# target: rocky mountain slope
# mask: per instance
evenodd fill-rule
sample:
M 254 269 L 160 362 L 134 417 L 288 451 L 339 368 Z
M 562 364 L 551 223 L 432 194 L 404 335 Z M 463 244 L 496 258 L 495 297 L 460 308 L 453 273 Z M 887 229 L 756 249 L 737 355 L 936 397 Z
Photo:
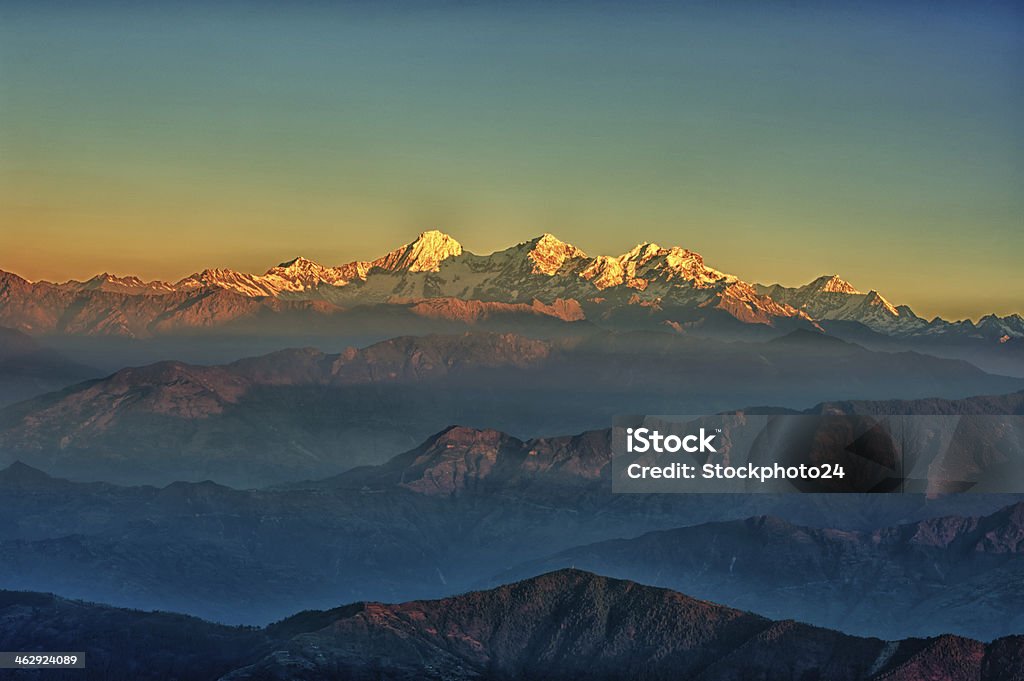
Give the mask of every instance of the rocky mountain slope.
M 565 570 L 494 589 L 440 600 L 390 606 L 371 603 L 321 615 L 322 629 L 294 637 L 285 649 L 224 677 L 225 681 L 264 678 L 285 674 L 294 679 L 336 678 L 441 679 L 580 679 L 765 679 L 823 678 L 834 679 L 921 679 L 923 673 L 934 679 L 1008 679 L 1024 674 L 1024 638 L 1006 638 L 987 645 L 955 637 L 891 642 L 853 637 L 788 621 L 774 622 L 668 591 L 572 570 Z M 366 669 L 366 659 L 381 660 L 371 669 Z
M 47 678 L 104 679 L 213 679 L 232 681 L 264 679 L 446 679 L 605 679 L 782 680 L 815 678 L 902 681 L 925 678 L 952 681 L 1007 681 L 1024 676 L 1024 638 L 1006 637 L 987 644 L 955 636 L 893 641 L 855 637 L 790 621 L 773 621 L 666 590 L 573 570 L 563 570 L 513 584 L 434 601 L 415 601 L 392 605 L 365 601 L 327 611 L 305 611 L 261 630 L 224 627 L 173 614 L 128 611 L 32 593 L 0 592 L 0 643 L 11 650 L 84 648 L 88 661 L 85 671 L 47 672 Z M 131 632 L 130 636 L 110 636 L 111 631 Z

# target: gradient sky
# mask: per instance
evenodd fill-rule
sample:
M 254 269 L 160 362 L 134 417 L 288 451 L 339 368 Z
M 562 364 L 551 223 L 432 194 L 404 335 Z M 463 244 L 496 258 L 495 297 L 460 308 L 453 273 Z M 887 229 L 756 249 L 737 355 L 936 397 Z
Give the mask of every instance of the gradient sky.
M 736 3 L 570 2 L 248 3 L 0 2 L 0 267 L 33 279 L 85 278 L 101 271 L 174 279 L 210 265 L 258 271 L 299 254 L 330 264 L 375 257 L 435 225 L 483 254 L 548 231 L 594 254 L 619 254 L 643 239 L 697 250 L 713 266 L 751 281 L 797 285 L 831 272 L 925 314 L 952 318 L 1024 311 L 1024 10 L 1012 3 L 946 2 Z

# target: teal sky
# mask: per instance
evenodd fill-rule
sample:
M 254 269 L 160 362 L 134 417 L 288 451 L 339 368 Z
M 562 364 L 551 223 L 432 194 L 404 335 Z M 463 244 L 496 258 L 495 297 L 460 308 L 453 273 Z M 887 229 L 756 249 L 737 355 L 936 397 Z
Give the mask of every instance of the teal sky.
M 750 281 L 796 285 L 831 272 L 925 314 L 956 318 L 1024 310 L 1024 10 L 1010 3 L 699 3 L 281 3 L 0 2 L 0 267 L 33 278 L 83 278 L 102 271 L 173 279 L 210 265 L 258 271 L 299 254 L 330 264 L 377 256 L 431 227 L 443 228 L 474 252 L 488 252 L 548 231 L 594 254 L 617 254 L 644 240 L 701 251 L 709 264 Z

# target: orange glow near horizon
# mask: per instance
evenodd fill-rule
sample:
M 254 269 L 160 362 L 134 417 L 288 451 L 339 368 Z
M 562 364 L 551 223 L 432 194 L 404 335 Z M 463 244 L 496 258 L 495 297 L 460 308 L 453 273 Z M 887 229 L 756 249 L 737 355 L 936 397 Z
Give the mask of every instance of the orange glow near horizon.
M 15 2 L 5 6 L 0 28 L 0 268 L 34 280 L 86 279 L 102 272 L 173 281 L 210 266 L 257 272 L 299 255 L 330 265 L 377 257 L 436 225 L 477 253 L 489 253 L 548 231 L 590 253 L 618 255 L 643 240 L 701 252 L 710 266 L 749 281 L 797 286 L 831 273 L 928 317 L 960 318 L 1024 312 L 1024 186 L 1020 14 L 999 5 L 827 4 L 815 9 L 649 5 L 471 3 L 426 11 L 355 4 L 246 11 L 208 3 L 122 5 L 100 1 L 86 8 Z

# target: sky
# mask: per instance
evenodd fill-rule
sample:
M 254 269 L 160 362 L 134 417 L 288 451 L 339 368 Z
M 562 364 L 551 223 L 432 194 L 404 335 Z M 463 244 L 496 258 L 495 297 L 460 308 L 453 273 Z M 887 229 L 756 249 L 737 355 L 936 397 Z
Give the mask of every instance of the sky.
M 34 279 L 82 279 L 104 271 L 173 280 L 213 265 L 260 272 L 298 254 L 330 265 L 376 257 L 435 226 L 451 234 L 472 252 L 489 253 L 548 231 L 594 255 L 623 253 L 641 240 L 683 246 L 703 254 L 708 264 L 752 282 L 798 285 L 832 272 L 927 316 L 958 318 L 1024 311 L 1024 14 L 1016 3 L 956 2 L 562 2 L 58 2 L 0 2 L 0 268 Z

